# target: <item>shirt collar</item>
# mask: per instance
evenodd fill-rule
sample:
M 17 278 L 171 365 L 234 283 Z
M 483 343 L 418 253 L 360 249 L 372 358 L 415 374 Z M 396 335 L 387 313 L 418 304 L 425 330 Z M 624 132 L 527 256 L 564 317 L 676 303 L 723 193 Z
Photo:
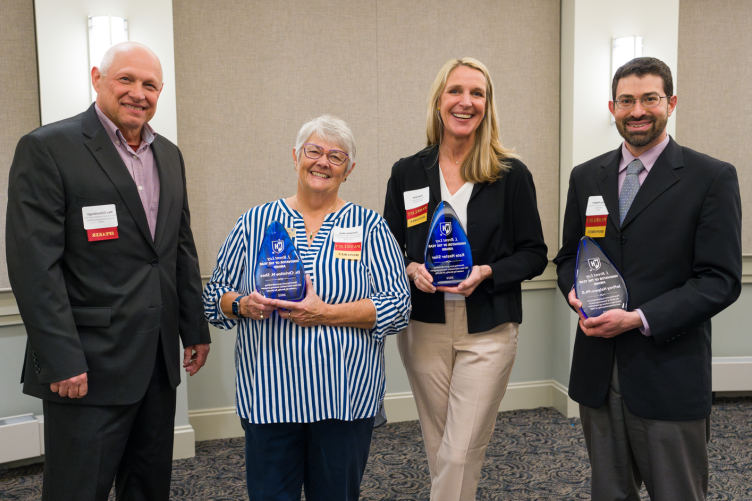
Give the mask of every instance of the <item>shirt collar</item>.
M 628 149 L 625 142 L 622 145 L 622 158 L 620 163 L 619 172 L 621 172 L 626 169 L 627 165 L 636 158 L 639 158 L 648 173 L 660 155 L 668 145 L 670 136 L 667 134 L 665 139 L 661 142 L 648 150 L 638 157 L 635 157 Z
M 95 102 L 95 109 L 100 121 L 107 130 L 111 138 L 114 137 L 123 144 L 127 144 L 127 142 L 119 129 L 101 110 Z M 141 139 L 143 143 L 151 144 L 157 135 L 153 128 L 147 123 L 146 123 L 142 129 Z

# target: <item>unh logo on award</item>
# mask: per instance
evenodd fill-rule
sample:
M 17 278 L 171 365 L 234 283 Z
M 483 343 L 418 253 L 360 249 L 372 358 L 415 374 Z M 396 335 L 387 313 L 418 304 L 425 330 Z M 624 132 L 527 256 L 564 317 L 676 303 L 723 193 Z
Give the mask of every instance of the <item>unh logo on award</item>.
M 443 236 L 448 236 L 451 234 L 452 230 L 452 226 L 451 222 L 444 222 L 440 224 L 440 231 Z
M 282 240 L 274 240 L 276 241 L 272 241 L 272 249 L 275 254 L 278 254 L 282 252 L 284 248 L 284 244 Z
M 594 257 L 596 258 L 589 258 L 588 260 L 588 264 L 591 272 L 592 271 L 597 271 L 601 266 L 601 262 L 599 257 Z

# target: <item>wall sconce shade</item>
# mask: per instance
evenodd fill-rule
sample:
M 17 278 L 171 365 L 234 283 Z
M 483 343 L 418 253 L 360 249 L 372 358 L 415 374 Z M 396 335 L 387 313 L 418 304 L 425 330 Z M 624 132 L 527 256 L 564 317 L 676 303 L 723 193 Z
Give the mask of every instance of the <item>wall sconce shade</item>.
M 105 16 L 89 16 L 88 21 L 89 57 L 89 68 L 99 65 L 104 54 L 113 45 L 128 40 L 127 18 L 118 17 L 107 15 Z M 96 100 L 96 92 L 92 86 L 90 90 L 92 103 Z

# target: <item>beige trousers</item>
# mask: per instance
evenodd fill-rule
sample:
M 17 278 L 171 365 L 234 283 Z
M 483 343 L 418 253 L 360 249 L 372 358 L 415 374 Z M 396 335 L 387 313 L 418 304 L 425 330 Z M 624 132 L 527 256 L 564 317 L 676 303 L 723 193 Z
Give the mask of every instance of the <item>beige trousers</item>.
M 407 329 L 398 335 L 398 348 L 409 379 L 418 410 L 432 481 L 430 501 L 474 501 L 481 468 L 494 427 L 500 403 L 505 392 L 516 353 L 519 324 L 511 322 L 503 324 L 489 331 L 468 335 L 465 301 L 445 301 L 446 324 L 433 324 L 411 321 Z

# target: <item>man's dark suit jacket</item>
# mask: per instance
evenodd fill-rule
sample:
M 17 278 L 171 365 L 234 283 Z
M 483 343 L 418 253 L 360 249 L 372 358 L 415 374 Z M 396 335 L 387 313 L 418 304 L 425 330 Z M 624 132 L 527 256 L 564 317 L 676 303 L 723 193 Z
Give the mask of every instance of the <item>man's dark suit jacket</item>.
M 40 398 L 72 404 L 97 405 L 129 404 L 138 401 L 145 393 L 153 371 L 160 336 L 168 374 L 173 389 L 180 383 L 180 338 L 184 346 L 211 342 L 203 315 L 200 274 L 190 223 L 183 159 L 177 147 L 160 135 L 151 143 L 160 179 L 160 197 L 155 237 L 153 241 L 137 187 L 92 107 L 75 117 L 39 128 L 20 139 L 10 171 L 6 229 L 7 258 L 9 277 L 28 336 L 23 376 L 24 392 Z M 119 239 L 89 242 L 83 224 L 82 207 L 110 204 L 116 205 Z M 88 372 L 89 394 L 78 400 L 51 393 L 49 384 Z
M 639 417 L 663 420 L 692 420 L 707 417 L 711 410 L 711 318 L 736 300 L 741 291 L 741 203 L 736 172 L 733 166 L 679 145 L 672 138 L 641 186 L 620 229 L 619 222 L 618 169 L 621 158 L 621 148 L 579 165 L 572 171 L 564 221 L 562 247 L 556 259 L 559 286 L 565 297 L 573 287 L 578 243 L 585 232 L 585 213 L 589 197 L 602 196 L 609 213 L 605 237 L 595 239 L 623 276 L 629 295 L 628 311 L 642 309 L 653 336 L 647 338 L 637 328 L 610 339 L 586 337 L 578 326 L 568 392 L 572 399 L 591 408 L 598 408 L 605 402 L 615 355 L 623 398 L 629 410 Z
M 521 282 L 539 276 L 548 264 L 547 248 L 544 242 L 532 175 L 524 164 L 513 158 L 510 169 L 495 183 L 476 183 L 467 206 L 467 231 L 474 265 L 488 264 L 493 272 L 493 278 L 482 282 L 466 300 L 469 333 L 484 332 L 506 322 L 522 322 Z M 412 156 L 399 160 L 393 167 L 386 194 L 384 217 L 406 257 L 406 266 L 412 262 L 423 263 L 425 249 L 431 217 L 441 200 L 440 177 L 437 146 L 431 146 Z M 444 293 L 429 294 L 419 291 L 411 280 L 412 319 L 427 323 L 444 323 Z M 427 222 L 407 228 L 403 192 L 426 188 L 430 189 Z

